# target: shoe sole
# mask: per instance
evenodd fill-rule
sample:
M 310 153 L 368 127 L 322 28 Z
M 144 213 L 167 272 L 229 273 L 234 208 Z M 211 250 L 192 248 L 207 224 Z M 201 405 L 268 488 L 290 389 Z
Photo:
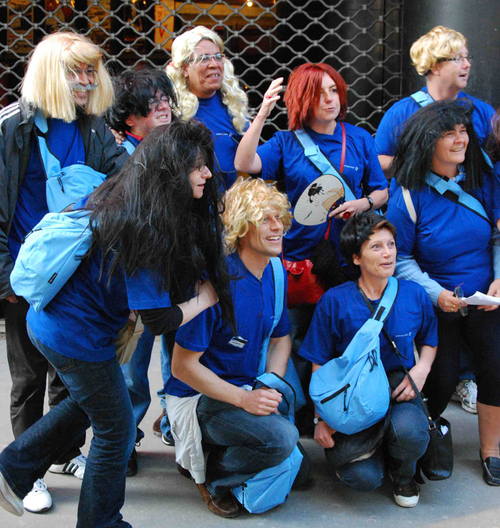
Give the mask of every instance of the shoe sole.
M 417 498 L 417 501 L 413 504 L 405 504 L 398 502 L 398 500 L 394 494 L 394 499 L 397 505 L 404 508 L 413 508 L 417 506 L 419 501 L 419 498 Z
M 1 473 L 0 474 L 0 506 L 10 513 L 17 516 L 22 516 L 24 512 L 24 508 L 22 502 L 14 493 L 10 487 Z
M 23 508 L 27 511 L 31 513 L 36 514 L 44 513 L 51 509 L 52 505 L 51 506 L 44 508 L 40 510 L 31 510 L 27 508 Z
M 157 431 L 154 429 L 152 429 L 154 435 L 158 437 L 161 437 L 162 436 L 162 432 L 161 431 Z

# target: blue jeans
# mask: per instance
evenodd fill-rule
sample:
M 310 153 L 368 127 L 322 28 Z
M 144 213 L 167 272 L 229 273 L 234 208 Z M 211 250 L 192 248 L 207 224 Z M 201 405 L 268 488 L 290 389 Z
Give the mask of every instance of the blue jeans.
M 139 442 L 144 436 L 144 432 L 138 427 L 146 414 L 151 402 L 150 388 L 148 376 L 148 371 L 155 339 L 155 336 L 145 329 L 139 340 L 130 362 L 121 367 L 129 393 L 132 405 L 135 423 L 137 428 L 136 442 Z
M 365 460 L 349 463 L 337 470 L 337 474 L 340 480 L 349 487 L 362 492 L 371 491 L 380 486 L 383 480 L 385 463 L 387 463 L 393 479 L 396 484 L 403 485 L 410 483 L 415 474 L 417 461 L 422 457 L 426 450 L 429 442 L 429 433 L 427 419 L 418 401 L 415 399 L 408 402 L 398 403 L 391 407 L 391 415 L 390 424 L 384 438 L 383 443 L 371 457 Z
M 204 444 L 211 444 L 206 467 L 206 481 L 207 487 L 212 495 L 222 497 L 232 488 L 240 485 L 260 471 L 279 464 L 289 456 L 297 444 L 299 437 L 297 429 L 287 420 L 275 414 L 264 416 L 253 415 L 238 407 L 203 395 L 198 402 L 197 414 Z
M 63 356 L 38 341 L 28 327 L 29 336 L 33 343 L 54 367 L 71 394 L 21 435 L 0 454 L 0 470 L 17 495 L 22 498 L 30 491 L 35 480 L 42 477 L 61 451 L 62 446 L 67 446 L 69 441 L 92 425 L 94 435 L 88 457 L 80 495 L 77 528 L 130 528 L 130 524 L 122 520 L 120 510 L 124 502 L 126 468 L 135 442 L 136 430 L 130 399 L 120 367 L 116 359 L 100 362 L 86 362 Z
M 161 370 L 163 385 L 162 389 L 158 390 L 157 394 L 160 399 L 160 404 L 163 409 L 166 409 L 165 398 L 165 387 L 171 375 L 171 361 L 176 332 L 174 331 L 161 336 L 161 350 L 160 354 L 161 364 Z M 161 421 L 160 427 L 163 435 L 168 438 L 171 438 L 171 429 L 168 417 L 165 413 Z

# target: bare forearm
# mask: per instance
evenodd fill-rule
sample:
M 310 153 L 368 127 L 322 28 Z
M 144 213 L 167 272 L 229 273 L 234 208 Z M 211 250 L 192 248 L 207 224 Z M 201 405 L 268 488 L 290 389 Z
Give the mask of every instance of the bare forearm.
M 291 350 L 291 339 L 289 335 L 279 338 L 271 338 L 267 354 L 266 371 L 269 372 L 274 372 L 283 377 L 286 373 Z

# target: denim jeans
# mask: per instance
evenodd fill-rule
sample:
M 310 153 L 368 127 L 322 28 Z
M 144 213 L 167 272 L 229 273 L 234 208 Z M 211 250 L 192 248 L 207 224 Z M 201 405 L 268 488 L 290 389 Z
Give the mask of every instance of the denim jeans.
M 155 336 L 145 329 L 139 340 L 130 362 L 121 367 L 130 396 L 135 421 L 137 429 L 136 442 L 138 442 L 144 437 L 144 433 L 139 427 L 150 405 L 151 401 L 150 388 L 148 376 L 148 371 L 155 339 Z
M 197 414 L 204 444 L 210 444 L 206 470 L 206 485 L 213 496 L 224 496 L 230 488 L 238 486 L 262 470 L 278 465 L 290 455 L 299 440 L 297 428 L 286 419 L 275 414 L 264 416 L 253 415 L 238 407 L 203 395 L 198 402 Z
M 409 484 L 415 474 L 417 461 L 422 457 L 426 450 L 429 442 L 429 435 L 427 419 L 416 398 L 408 402 L 398 403 L 391 407 L 391 418 L 389 428 L 385 435 L 382 446 L 368 459 L 348 464 L 337 470 L 337 475 L 342 482 L 355 490 L 364 492 L 374 490 L 382 484 L 385 464 L 387 463 L 393 479 L 396 484 L 402 485 Z
M 175 339 L 176 332 L 174 331 L 161 336 L 161 350 L 160 354 L 161 364 L 161 370 L 163 386 L 162 389 L 158 390 L 157 394 L 160 399 L 160 404 L 163 409 L 166 409 L 165 398 L 165 387 L 171 375 L 171 361 Z M 168 438 L 171 438 L 171 432 L 170 423 L 167 415 L 165 414 L 161 421 L 160 427 L 163 435 Z
M 23 497 L 30 491 L 35 480 L 43 476 L 60 451 L 63 445 L 92 425 L 94 435 L 88 457 L 80 495 L 77 528 L 130 528 L 130 524 L 122 520 L 120 510 L 124 502 L 127 463 L 134 446 L 136 429 L 128 391 L 120 368 L 116 359 L 100 362 L 81 361 L 63 356 L 38 341 L 28 328 L 29 335 L 35 345 L 55 368 L 71 394 L 21 435 L 0 454 L 0 471 L 18 496 Z

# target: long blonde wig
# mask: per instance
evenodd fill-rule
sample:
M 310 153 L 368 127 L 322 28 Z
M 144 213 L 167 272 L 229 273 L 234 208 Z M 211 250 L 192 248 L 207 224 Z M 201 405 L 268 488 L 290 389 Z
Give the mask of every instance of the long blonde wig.
M 110 77 L 102 62 L 102 54 L 98 47 L 87 38 L 76 33 L 66 31 L 47 36 L 37 45 L 29 61 L 27 70 L 21 86 L 22 97 L 29 103 L 42 110 L 46 116 L 61 119 L 68 122 L 76 120 L 76 105 L 67 77 L 67 70 L 79 68 L 81 63 L 94 67 L 96 71 L 95 79 L 96 89 L 89 92 L 88 101 L 85 107 L 85 113 L 92 115 L 100 115 L 113 103 L 113 90 Z
M 426 34 L 413 43 L 410 50 L 410 56 L 418 74 L 423 76 L 427 74 L 437 63 L 439 59 L 452 58 L 462 47 L 467 45 L 467 39 L 460 32 L 441 26 L 436 26 Z
M 189 91 L 187 80 L 183 75 L 182 66 L 196 56 L 195 48 L 201 40 L 208 40 L 217 45 L 220 51 L 224 53 L 224 45 L 222 39 L 214 32 L 203 26 L 198 26 L 193 29 L 185 32 L 175 39 L 172 46 L 172 59 L 166 68 L 166 72 L 173 82 L 176 90 L 182 119 L 187 121 L 195 115 L 198 109 L 198 98 Z M 233 125 L 239 134 L 243 134 L 249 117 L 247 95 L 240 87 L 237 79 L 234 74 L 234 67 L 228 59 L 224 57 L 224 72 L 221 90 L 223 103 L 227 108 L 232 119 Z
M 240 239 L 248 233 L 250 224 L 259 227 L 263 220 L 264 213 L 270 209 L 276 209 L 283 223 L 285 233 L 290 227 L 292 222 L 291 205 L 286 195 L 278 191 L 273 185 L 269 185 L 259 178 L 253 178 L 245 179 L 240 176 L 226 193 L 225 198 L 225 209 L 222 216 L 225 231 L 224 235 L 227 247 L 230 253 L 236 251 Z

